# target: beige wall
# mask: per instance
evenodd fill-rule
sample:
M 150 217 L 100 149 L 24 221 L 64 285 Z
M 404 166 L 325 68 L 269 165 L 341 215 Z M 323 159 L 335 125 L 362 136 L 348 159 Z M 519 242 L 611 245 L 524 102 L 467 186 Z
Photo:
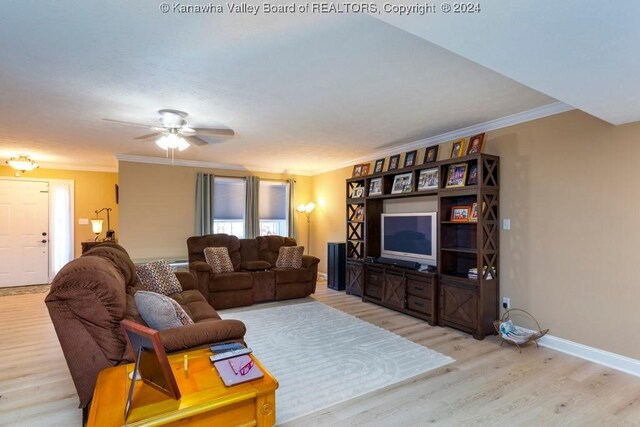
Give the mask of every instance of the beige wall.
M 15 179 L 50 179 L 73 180 L 75 189 L 74 200 L 75 205 L 74 214 L 74 241 L 75 257 L 81 256 L 81 241 L 93 241 L 95 236 L 91 231 L 91 225 L 78 225 L 78 218 L 95 218 L 95 211 L 104 207 L 110 207 L 114 210 L 110 213 L 111 228 L 116 231 L 116 235 L 118 239 L 119 224 L 118 206 L 115 201 L 115 185 L 118 181 L 118 173 L 94 172 L 48 169 L 41 168 L 25 173 Z M 15 170 L 5 166 L 0 166 L 0 176 L 15 177 Z M 100 217 L 106 220 L 106 216 L 103 212 Z
M 195 233 L 195 193 L 196 175 L 199 171 L 224 176 L 251 176 L 252 172 L 207 169 L 179 166 L 172 166 L 124 162 L 119 162 L 119 180 L 121 209 L 120 214 L 120 241 L 134 259 L 187 257 L 186 239 Z M 297 203 L 309 202 L 310 198 L 310 178 L 297 176 L 295 194 Z M 301 245 L 306 245 L 307 227 L 303 215 L 296 214 L 295 236 Z M 291 176 L 277 174 L 255 173 L 254 175 L 267 179 L 286 179 Z
M 577 110 L 488 133 L 484 152 L 501 155 L 501 218 L 511 218 L 511 230 L 501 230 L 501 295 L 510 297 L 512 306 L 529 310 L 552 335 L 631 357 L 640 360 L 640 340 L 635 339 L 636 331 L 640 330 L 638 268 L 640 260 L 637 244 L 640 239 L 640 198 L 638 192 L 640 181 L 636 159 L 640 157 L 640 123 L 614 127 Z M 312 177 L 313 197 L 323 206 L 313 220 L 314 252 L 322 258 L 320 271 L 326 271 L 326 242 L 345 240 L 345 179 L 351 176 L 351 167 Z M 440 147 L 439 159 L 449 157 L 450 143 Z

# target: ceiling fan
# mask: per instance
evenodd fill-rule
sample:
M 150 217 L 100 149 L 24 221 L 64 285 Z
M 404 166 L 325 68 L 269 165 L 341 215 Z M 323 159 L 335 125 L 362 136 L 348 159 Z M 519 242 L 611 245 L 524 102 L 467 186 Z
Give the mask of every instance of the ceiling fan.
M 102 120 L 121 124 L 149 128 L 155 132 L 132 138 L 138 140 L 143 140 L 158 137 L 156 144 L 162 148 L 167 150 L 172 149 L 177 149 L 181 151 L 189 147 L 189 143 L 197 145 L 208 145 L 211 143 L 199 137 L 202 136 L 232 136 L 236 133 L 231 129 L 221 128 L 192 128 L 187 125 L 186 118 L 189 114 L 182 111 L 170 109 L 162 109 L 158 111 L 160 126 L 153 126 L 142 124 L 109 119 Z

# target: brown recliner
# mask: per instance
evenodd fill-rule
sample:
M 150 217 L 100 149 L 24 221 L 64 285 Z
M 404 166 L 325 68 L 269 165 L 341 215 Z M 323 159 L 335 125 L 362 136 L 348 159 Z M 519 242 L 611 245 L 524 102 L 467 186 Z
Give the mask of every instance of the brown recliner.
M 144 324 L 135 306 L 134 293 L 143 288 L 137 278 L 134 265 L 125 250 L 118 244 L 96 246 L 81 257 L 66 264 L 55 277 L 45 301 L 59 340 L 80 400 L 80 406 L 85 409 L 91 401 L 98 373 L 105 368 L 133 361 L 119 322 L 124 318 Z M 234 341 L 244 343 L 245 325 L 238 320 L 222 320 L 197 289 L 195 279 L 189 272 L 177 272 L 177 276 L 183 288 L 183 292 L 171 295 L 183 308 L 195 323 L 191 325 L 160 331 L 161 340 L 167 352 L 180 351 L 224 341 Z
M 277 268 L 276 263 L 281 246 L 297 246 L 294 238 L 275 236 L 261 236 L 254 239 L 239 239 L 235 236 L 224 234 L 211 234 L 203 236 L 192 236 L 187 241 L 190 269 L 197 278 L 199 290 L 206 296 L 213 307 L 219 309 L 250 305 L 256 302 L 260 302 L 305 297 L 315 292 L 319 259 L 313 256 L 303 255 L 302 268 Z M 208 247 L 227 247 L 234 268 L 233 272 L 215 274 L 205 260 L 204 251 Z

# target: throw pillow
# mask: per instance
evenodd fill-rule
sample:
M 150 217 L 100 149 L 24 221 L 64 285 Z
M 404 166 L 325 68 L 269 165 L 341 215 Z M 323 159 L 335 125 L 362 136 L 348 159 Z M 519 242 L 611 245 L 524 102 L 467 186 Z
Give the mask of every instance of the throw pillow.
M 276 267 L 283 268 L 302 268 L 302 258 L 304 251 L 304 246 L 280 246 L 278 257 L 276 261 Z
M 167 261 L 163 260 L 159 260 L 145 264 L 136 266 L 136 271 L 140 280 L 147 290 L 165 295 L 169 295 L 182 292 L 182 287 L 171 267 Z
M 229 255 L 228 248 L 224 247 L 207 247 L 204 251 L 205 260 L 212 268 L 214 273 L 218 273 L 233 272 L 234 268 L 231 260 Z
M 157 330 L 161 330 L 194 324 L 193 321 L 184 310 L 176 301 L 169 297 L 158 293 L 146 291 L 139 291 L 135 293 L 134 297 L 138 311 L 143 320 L 152 328 Z

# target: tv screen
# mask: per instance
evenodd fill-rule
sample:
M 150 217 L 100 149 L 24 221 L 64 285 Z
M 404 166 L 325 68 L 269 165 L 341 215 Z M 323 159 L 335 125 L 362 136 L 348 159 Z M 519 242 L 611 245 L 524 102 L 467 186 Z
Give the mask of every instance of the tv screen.
M 436 212 L 428 213 L 400 214 L 382 214 L 382 255 L 390 257 L 409 260 L 431 265 L 435 265 L 436 257 Z

